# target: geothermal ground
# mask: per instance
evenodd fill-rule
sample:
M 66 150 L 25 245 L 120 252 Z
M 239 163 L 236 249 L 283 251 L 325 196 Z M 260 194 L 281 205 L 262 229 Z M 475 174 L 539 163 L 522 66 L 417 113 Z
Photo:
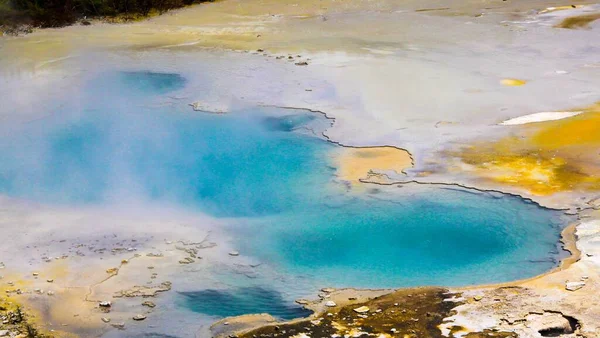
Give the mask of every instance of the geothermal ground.
M 567 3 L 559 1 L 324 1 L 226 0 L 177 10 L 145 21 L 119 25 L 99 22 L 0 38 L 0 82 L 2 134 L 3 163 L 27 163 L 13 177 L 0 176 L 3 190 L 0 219 L 0 336 L 21 337 L 147 337 L 422 337 L 600 337 L 600 95 L 600 5 L 590 1 Z M 518 196 L 531 205 L 554 209 L 553 222 L 570 225 L 562 230 L 562 245 L 569 255 L 558 249 L 543 263 L 544 273 L 522 273 L 523 280 L 493 279 L 503 284 L 474 285 L 470 282 L 400 289 L 328 288 L 336 281 L 290 276 L 248 253 L 228 233 L 232 218 L 248 220 L 254 207 L 239 204 L 235 212 L 216 208 L 194 212 L 176 203 L 161 203 L 145 198 L 142 187 L 120 166 L 111 167 L 121 180 L 83 179 L 76 172 L 44 172 L 44 178 L 75 177 L 69 185 L 28 180 L 29 169 L 69 163 L 85 170 L 87 165 L 71 158 L 22 156 L 38 135 L 55 136 L 56 117 L 68 110 L 99 111 L 109 103 L 119 108 L 146 110 L 185 106 L 176 114 L 189 115 L 231 116 L 250 107 L 269 110 L 267 128 L 280 132 L 292 131 L 336 147 L 327 153 L 321 171 L 334 173 L 332 182 L 296 181 L 298 189 L 318 183 L 326 188 L 328 206 L 334 209 L 342 205 L 334 197 L 341 192 L 358 200 L 409 198 L 422 189 L 453 189 L 494 198 Z M 248 294 L 272 295 L 260 301 L 278 305 L 279 319 L 262 313 L 222 319 L 188 310 L 190 299 L 205 299 L 196 290 L 221 290 L 242 290 L 232 299 L 247 299 Z M 85 96 L 88 82 L 116 69 L 131 75 L 148 69 L 160 74 L 178 74 L 188 80 L 180 89 L 175 80 L 147 89 L 161 94 L 154 100 L 117 87 Z M 96 200 L 82 192 L 102 181 L 109 187 L 105 205 L 61 204 L 62 199 Z M 138 123 L 133 118 L 123 125 L 123 135 L 139 136 L 155 125 Z M 304 313 L 301 307 L 285 303 L 286 298 L 301 298 L 296 302 L 315 311 L 309 318 L 282 321 Z M 560 246 L 549 225 L 547 235 L 528 239 L 530 248 L 536 240 Z M 148 143 L 174 156 L 159 138 L 148 138 Z M 503 270 L 481 265 L 477 275 L 494 275 Z M 274 181 L 264 174 L 241 182 L 257 180 L 263 187 Z M 244 189 L 240 188 L 222 200 L 235 201 Z M 252 283 L 271 286 L 276 290 L 262 293 Z M 123 90 L 122 101 L 110 99 L 115 90 Z M 184 183 L 173 197 L 187 197 Z M 91 125 L 77 115 L 68 115 L 85 126 Z M 526 265 L 516 259 L 507 269 Z M 296 147 L 292 154 L 302 154 L 306 147 Z M 83 194 L 63 196 L 65 190 Z M 268 204 L 260 210 L 282 207 Z M 163 177 L 159 170 L 148 177 Z M 229 148 L 244 147 L 240 141 Z

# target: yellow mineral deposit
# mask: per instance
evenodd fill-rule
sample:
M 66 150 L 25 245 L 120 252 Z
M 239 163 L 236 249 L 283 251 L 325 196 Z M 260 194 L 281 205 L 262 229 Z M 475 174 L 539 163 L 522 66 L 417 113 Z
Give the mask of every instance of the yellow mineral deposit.
M 507 86 L 521 86 L 527 83 L 526 82 L 525 80 L 524 80 L 512 78 L 505 78 L 500 81 L 501 84 Z
M 365 179 L 374 173 L 382 173 L 392 171 L 398 174 L 402 174 L 405 169 L 412 167 L 412 159 L 410 153 L 403 149 L 389 146 L 384 146 L 380 147 L 370 147 L 352 148 L 350 147 L 342 148 L 335 160 L 339 178 L 352 183 L 359 183 L 361 179 Z
M 554 12 L 556 11 L 569 10 L 580 8 L 584 7 L 582 6 L 584 5 L 564 5 L 562 6 L 548 7 L 545 9 L 540 11 L 539 14 L 544 14 Z
M 600 168 L 593 159 L 597 157 L 597 150 L 600 146 L 600 103 L 582 110 L 582 114 L 566 119 L 521 126 L 519 132 L 523 135 L 507 137 L 495 142 L 480 143 L 464 149 L 460 155 L 462 162 L 472 167 L 477 176 L 500 183 L 523 188 L 535 195 L 547 195 L 557 192 L 579 190 L 600 190 Z

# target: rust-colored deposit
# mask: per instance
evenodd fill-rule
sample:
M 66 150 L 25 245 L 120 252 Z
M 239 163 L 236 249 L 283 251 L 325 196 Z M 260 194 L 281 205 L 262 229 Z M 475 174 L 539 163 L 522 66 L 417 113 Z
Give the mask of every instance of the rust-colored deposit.
M 467 168 L 461 168 L 475 173 L 480 178 L 525 189 L 535 195 L 548 195 L 556 192 L 573 191 L 600 191 L 600 161 L 598 161 L 600 145 L 600 102 L 590 107 L 583 109 L 584 113 L 567 119 L 535 123 L 513 127 L 516 133 L 497 141 L 476 143 L 452 155 L 460 158 Z
M 566 18 L 556 25 L 554 26 L 557 28 L 575 29 L 588 28 L 589 24 L 599 19 L 600 19 L 600 13 L 589 13 L 591 14 L 586 14 L 574 16 Z
M 361 179 L 365 179 L 376 173 L 380 173 L 393 172 L 397 174 L 402 174 L 405 169 L 412 167 L 412 158 L 409 152 L 403 149 L 390 146 L 382 146 L 378 147 L 345 147 L 341 149 L 335 159 L 338 177 L 352 183 L 359 183 Z
M 438 327 L 445 319 L 453 314 L 452 309 L 461 303 L 447 300 L 460 295 L 452 294 L 446 289 L 438 288 L 415 288 L 411 289 L 402 289 L 365 302 L 330 308 L 324 313 L 313 319 L 266 326 L 237 335 L 241 338 L 262 337 L 287 337 L 291 338 L 304 337 L 397 337 L 414 338 L 418 337 L 441 338 L 445 337 Z M 516 337 L 516 335 L 506 332 L 489 331 L 469 333 L 466 337 L 472 338 L 487 337 Z M 463 330 L 458 325 L 452 328 L 453 332 Z

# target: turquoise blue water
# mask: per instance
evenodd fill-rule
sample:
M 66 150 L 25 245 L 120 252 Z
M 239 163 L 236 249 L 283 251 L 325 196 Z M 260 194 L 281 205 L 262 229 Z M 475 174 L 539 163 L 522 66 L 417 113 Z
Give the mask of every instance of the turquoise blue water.
M 107 204 L 133 200 L 170 203 L 231 220 L 227 230 L 244 256 L 252 256 L 281 273 L 306 281 L 306 285 L 376 287 L 396 287 L 416 285 L 460 285 L 506 281 L 533 276 L 554 267 L 559 254 L 557 247 L 561 225 L 559 214 L 514 197 L 423 187 L 388 188 L 357 196 L 333 181 L 335 172 L 328 159 L 335 145 L 295 132 L 320 117 L 306 113 L 251 107 L 223 115 L 215 115 L 192 111 L 186 103 L 172 98 L 187 84 L 181 75 L 144 72 L 116 72 L 91 79 L 80 95 L 65 103 L 62 110 L 44 119 L 18 124 L 5 124 L 0 127 L 0 191 L 11 196 L 53 204 L 82 205 Z M 282 317 L 297 313 L 282 302 L 268 295 L 270 288 L 223 291 L 200 290 L 187 294 L 186 306 L 191 310 L 218 316 L 237 314 L 241 311 L 270 311 Z M 244 305 L 238 309 L 226 305 L 242 296 Z M 293 288 L 303 289 L 302 281 Z

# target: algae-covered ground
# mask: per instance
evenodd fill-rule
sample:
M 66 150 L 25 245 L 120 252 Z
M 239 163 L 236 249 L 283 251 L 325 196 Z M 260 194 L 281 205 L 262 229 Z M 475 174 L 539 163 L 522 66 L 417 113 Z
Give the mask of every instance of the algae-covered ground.
M 347 305 L 330 307 L 319 316 L 308 320 L 298 321 L 291 324 L 274 324 L 246 332 L 237 336 L 241 338 L 266 337 L 398 337 L 412 338 L 421 337 L 440 338 L 445 337 L 439 328 L 446 318 L 451 316 L 455 307 L 463 303 L 460 293 L 454 293 L 442 288 L 418 288 L 416 289 L 404 289 L 378 297 L 366 302 L 353 302 L 352 298 L 346 301 Z M 487 332 L 471 332 L 464 336 L 471 338 L 484 337 L 518 337 L 513 333 L 505 332 L 485 331 Z M 452 328 L 452 332 L 459 332 L 462 328 L 457 326 Z

